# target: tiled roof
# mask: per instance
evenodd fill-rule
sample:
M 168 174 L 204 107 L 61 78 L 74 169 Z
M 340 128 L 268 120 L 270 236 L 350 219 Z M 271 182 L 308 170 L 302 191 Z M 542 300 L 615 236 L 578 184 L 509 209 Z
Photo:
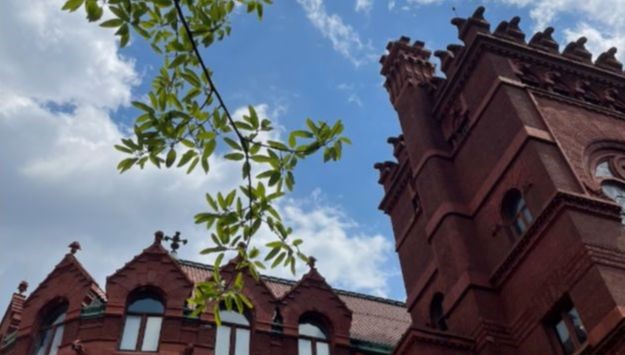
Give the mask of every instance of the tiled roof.
M 333 290 L 352 312 L 351 339 L 358 340 L 393 347 L 397 344 L 403 334 L 410 325 L 410 317 L 403 302 L 337 289 Z M 179 260 L 183 270 L 194 283 L 206 280 L 211 276 L 212 266 L 185 260 Z M 291 280 L 262 275 L 261 278 L 276 298 L 280 298 L 289 292 L 296 282 Z

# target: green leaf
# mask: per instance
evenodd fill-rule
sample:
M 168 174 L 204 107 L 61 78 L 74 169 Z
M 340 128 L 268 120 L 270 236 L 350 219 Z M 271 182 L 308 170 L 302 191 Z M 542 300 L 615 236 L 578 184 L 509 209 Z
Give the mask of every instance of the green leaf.
M 84 0 L 68 0 L 64 5 L 62 8 L 62 10 L 68 10 L 71 12 L 73 12 L 77 10 L 84 2 Z
M 280 264 L 283 261 L 287 254 L 285 252 L 281 252 L 273 262 L 271 266 L 273 268 L 274 268 Z
M 176 153 L 175 149 L 171 148 L 167 154 L 165 162 L 167 168 L 171 167 L 174 162 L 176 158 Z
M 236 150 L 242 150 L 242 149 L 239 143 L 228 137 L 223 137 L 224 141 L 232 148 Z
M 181 167 L 185 165 L 187 163 L 194 157 L 197 155 L 197 154 L 198 153 L 193 150 L 188 150 L 181 158 L 178 164 L 177 163 L 177 167 Z
M 244 158 L 244 154 L 242 153 L 234 152 L 236 153 L 232 153 L 226 154 L 225 153 L 224 158 L 229 160 L 238 161 L 242 160 Z
M 162 8 L 171 6 L 172 5 L 172 1 L 170 0 L 152 0 L 153 3 Z
M 103 22 L 99 25 L 102 27 L 109 28 L 116 28 L 122 25 L 123 23 L 123 21 L 117 18 L 115 18 Z
M 86 0 L 86 4 L 85 9 L 86 7 L 87 18 L 89 22 L 93 22 L 98 20 L 102 17 L 103 11 L 102 7 L 98 6 L 97 0 Z
M 281 248 L 277 247 L 272 249 L 271 250 L 267 255 L 264 260 L 267 261 L 268 261 L 275 257 L 280 250 L 280 249 Z

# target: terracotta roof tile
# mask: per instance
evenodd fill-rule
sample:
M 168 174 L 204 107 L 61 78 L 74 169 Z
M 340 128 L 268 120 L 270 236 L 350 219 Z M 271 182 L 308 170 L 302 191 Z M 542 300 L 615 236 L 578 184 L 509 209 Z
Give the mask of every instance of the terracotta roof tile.
M 405 308 L 405 304 L 401 302 L 353 292 L 337 289 L 333 289 L 352 312 L 351 339 L 359 340 L 393 347 L 397 344 L 403 334 L 410 325 L 410 317 Z M 179 260 L 181 267 L 191 280 L 195 283 L 205 280 L 210 277 L 212 266 L 184 260 Z M 295 284 L 295 281 L 262 275 L 262 278 L 275 297 L 280 298 L 287 294 Z

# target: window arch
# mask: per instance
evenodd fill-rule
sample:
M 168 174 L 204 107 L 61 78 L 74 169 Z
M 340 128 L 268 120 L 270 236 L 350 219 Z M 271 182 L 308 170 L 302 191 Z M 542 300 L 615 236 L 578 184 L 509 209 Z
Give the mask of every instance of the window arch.
M 36 340 L 35 355 L 56 355 L 61 344 L 63 335 L 65 318 L 68 307 L 68 303 L 65 301 L 60 304 L 51 308 L 49 311 L 45 312 L 41 322 Z
M 323 326 L 321 321 L 315 317 L 305 315 L 300 320 L 298 330 L 299 335 L 298 342 L 298 355 L 329 355 L 330 353 L 329 337 L 326 328 Z
M 445 319 L 444 311 L 443 307 L 444 295 L 438 291 L 433 297 L 431 302 L 429 311 L 430 315 L 430 323 L 433 328 L 445 331 L 448 329 Z
M 594 179 L 600 184 L 602 193 L 615 202 L 621 207 L 621 218 L 624 224 L 625 222 L 625 178 L 624 174 L 625 164 L 625 157 L 615 155 L 611 155 L 600 158 L 594 169 Z
M 119 349 L 129 351 L 157 351 L 159 343 L 165 305 L 162 299 L 156 290 L 148 289 L 139 289 L 132 293 L 127 304 L 122 336 Z
M 525 233 L 533 221 L 533 217 L 527 206 L 526 202 L 521 192 L 517 189 L 511 189 L 504 196 L 501 207 L 501 212 L 504 223 L 508 226 L 510 231 L 516 236 L 520 236 Z
M 217 326 L 217 331 L 215 349 L 215 355 L 248 355 L 250 347 L 250 323 L 247 317 L 243 314 L 230 310 L 220 310 L 221 325 Z

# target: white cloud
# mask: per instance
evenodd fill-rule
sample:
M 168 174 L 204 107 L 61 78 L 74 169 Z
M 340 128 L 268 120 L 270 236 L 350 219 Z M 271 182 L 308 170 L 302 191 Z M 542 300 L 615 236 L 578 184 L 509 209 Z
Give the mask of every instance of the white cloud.
M 0 13 L 0 33 L 2 37 L 0 44 L 0 85 L 11 88 L 13 93 L 36 98 L 41 101 L 52 101 L 60 103 L 68 103 L 79 102 L 99 107 L 113 108 L 130 101 L 131 85 L 137 82 L 133 62 L 118 55 L 112 31 L 102 29 L 95 25 L 84 25 L 86 21 L 82 11 L 70 14 L 60 12 L 63 1 L 4 1 Z
M 371 10 L 373 6 L 373 0 L 356 0 L 355 6 L 355 10 L 356 12 L 360 12 L 369 13 Z
M 355 105 L 359 107 L 363 107 L 363 102 L 359 95 L 356 92 L 355 86 L 352 84 L 341 83 L 336 88 L 343 92 L 347 95 L 347 102 Z
M 501 2 L 522 7 L 530 7 L 530 15 L 535 22 L 537 27 L 541 29 L 549 25 L 559 14 L 581 14 L 586 19 L 605 25 L 614 30 L 622 28 L 623 19 L 625 15 L 625 0 L 500 0 Z
M 371 44 L 362 40 L 359 34 L 338 15 L 328 13 L 323 0 L 297 0 L 303 8 L 308 18 L 316 29 L 320 31 L 324 37 L 330 40 L 335 50 L 348 59 L 356 66 L 371 62 L 376 58 Z
M 320 190 L 316 188 L 307 199 L 287 199 L 280 206 L 280 210 L 286 223 L 293 228 L 293 238 L 302 238 L 304 242 L 301 247 L 303 252 L 308 255 L 314 255 L 317 259 L 317 267 L 326 280 L 336 287 L 353 289 L 386 297 L 389 293 L 388 280 L 391 273 L 396 274 L 398 270 L 388 270 L 386 264 L 393 255 L 393 244 L 389 239 L 379 234 L 364 232 L 362 226 L 352 219 L 339 207 L 331 203 Z M 259 235 L 258 246 L 275 239 L 266 229 Z M 293 277 L 288 270 L 279 268 L 267 272 L 274 275 L 289 278 Z M 308 271 L 308 266 L 299 261 L 297 269 L 296 278 Z

